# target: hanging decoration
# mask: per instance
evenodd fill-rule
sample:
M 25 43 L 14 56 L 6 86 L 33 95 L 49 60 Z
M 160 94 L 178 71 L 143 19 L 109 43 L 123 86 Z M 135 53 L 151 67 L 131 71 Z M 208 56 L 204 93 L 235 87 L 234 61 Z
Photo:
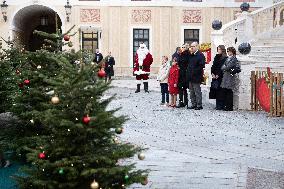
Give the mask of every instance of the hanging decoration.
M 242 43 L 238 46 L 238 50 L 241 54 L 246 55 L 250 53 L 251 49 L 251 45 L 249 43 L 245 42 L 246 43 Z
M 218 20 L 214 20 L 212 23 L 212 28 L 215 30 L 220 30 L 222 27 L 222 21 Z

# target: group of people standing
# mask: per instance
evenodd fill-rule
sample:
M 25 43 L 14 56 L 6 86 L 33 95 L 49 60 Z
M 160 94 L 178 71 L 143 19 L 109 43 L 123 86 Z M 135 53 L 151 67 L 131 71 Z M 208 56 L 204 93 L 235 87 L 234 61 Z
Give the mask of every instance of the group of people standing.
M 113 56 L 112 57 L 111 52 L 108 52 L 108 55 L 104 58 L 102 54 L 99 51 L 99 49 L 96 49 L 96 52 L 94 56 L 93 62 L 97 64 L 102 69 L 104 69 L 105 73 L 105 80 L 106 82 L 111 80 L 111 77 L 114 76 L 114 71 L 113 67 L 115 64 L 115 60 Z
M 199 110 L 203 109 L 202 102 L 202 98 L 201 85 L 204 79 L 205 58 L 202 52 L 199 51 L 199 45 L 196 41 L 190 44 L 185 44 L 180 47 L 177 47 L 176 51 L 172 56 L 171 62 L 166 55 L 162 57 L 162 63 L 157 78 L 160 83 L 162 96 L 162 100 L 161 105 L 166 105 L 170 107 L 175 107 L 179 108 L 186 107 L 189 109 Z M 233 111 L 233 90 L 235 89 L 237 82 L 237 75 L 235 75 L 241 71 L 236 56 L 236 51 L 234 47 L 230 47 L 226 49 L 224 45 L 218 46 L 218 51 L 214 59 L 211 70 L 212 80 L 209 97 L 212 99 L 216 99 L 216 109 L 218 110 Z M 189 105 L 187 89 L 189 89 L 191 105 Z M 178 104 L 177 104 L 177 96 L 179 97 Z M 171 102 L 169 98 L 169 93 L 171 97 Z

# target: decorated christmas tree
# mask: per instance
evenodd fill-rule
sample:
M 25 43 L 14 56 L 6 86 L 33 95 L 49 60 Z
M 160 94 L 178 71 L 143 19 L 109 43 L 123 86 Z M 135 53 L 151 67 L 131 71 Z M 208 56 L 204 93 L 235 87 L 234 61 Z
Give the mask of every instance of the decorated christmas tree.
M 0 113 L 6 112 L 10 112 L 9 111 L 13 103 L 14 95 L 15 91 L 18 90 L 17 86 L 15 85 L 16 79 L 16 74 L 20 74 L 19 73 L 16 68 L 17 68 L 18 64 L 19 66 L 25 58 L 24 54 L 23 49 L 19 48 L 13 48 L 13 42 L 9 40 L 5 40 L 4 38 L 0 39 L 0 81 L 1 79 L 0 86 L 0 100 L 1 104 L 0 109 Z M 3 43 L 7 43 L 7 45 L 11 47 L 8 49 L 2 49 L 2 45 Z
M 99 78 L 97 73 L 98 69 L 88 62 L 89 58 L 80 57 L 78 61 L 80 66 L 73 63 L 74 54 L 55 50 L 42 49 L 37 52 L 25 52 L 25 61 L 17 67 L 18 90 L 15 95 L 15 100 L 12 111 L 19 120 L 1 134 L 7 148 L 15 152 L 15 157 L 25 163 L 22 176 L 15 176 L 20 188 L 29 189 L 47 188 L 51 189 L 66 188 L 82 189 L 93 188 L 124 188 L 133 183 L 147 183 L 147 172 L 143 170 L 136 170 L 134 164 L 121 163 L 121 160 L 132 157 L 143 149 L 127 143 L 118 142 L 117 135 L 123 133 L 123 127 L 126 117 L 113 115 L 117 110 L 106 110 L 107 106 L 113 98 L 103 99 L 104 92 L 111 87 Z M 62 41 L 65 35 L 57 35 L 56 40 Z M 139 158 L 143 159 L 144 154 L 139 154 Z M 47 38 L 51 35 L 44 33 Z M 58 44 L 57 48 L 62 48 Z M 55 43 L 62 44 L 60 41 Z

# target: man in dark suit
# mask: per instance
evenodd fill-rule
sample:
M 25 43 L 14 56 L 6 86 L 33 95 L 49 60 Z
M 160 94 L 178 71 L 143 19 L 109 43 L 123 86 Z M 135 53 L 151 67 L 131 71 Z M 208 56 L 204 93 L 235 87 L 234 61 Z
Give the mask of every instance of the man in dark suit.
M 100 68 L 102 66 L 101 63 L 102 65 L 101 61 L 103 60 L 103 56 L 99 51 L 99 49 L 96 49 L 96 54 L 95 52 L 94 60 L 93 60 L 95 63 L 100 65 Z
M 187 70 L 187 80 L 189 85 L 190 97 L 192 106 L 188 106 L 188 109 L 192 109 L 199 110 L 203 109 L 202 104 L 202 97 L 201 86 L 200 86 L 203 80 L 203 69 L 205 66 L 205 58 L 203 54 L 198 50 L 199 46 L 197 42 L 193 42 L 190 47 L 192 53 L 189 57 L 188 65 Z

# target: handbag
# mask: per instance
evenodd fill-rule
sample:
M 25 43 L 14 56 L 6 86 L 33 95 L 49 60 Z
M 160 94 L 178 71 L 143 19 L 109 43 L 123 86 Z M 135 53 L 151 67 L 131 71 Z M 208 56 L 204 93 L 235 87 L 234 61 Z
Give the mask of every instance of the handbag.
M 231 67 L 230 74 L 233 75 L 234 75 L 241 72 L 241 69 L 239 64 L 237 63 L 232 69 Z

